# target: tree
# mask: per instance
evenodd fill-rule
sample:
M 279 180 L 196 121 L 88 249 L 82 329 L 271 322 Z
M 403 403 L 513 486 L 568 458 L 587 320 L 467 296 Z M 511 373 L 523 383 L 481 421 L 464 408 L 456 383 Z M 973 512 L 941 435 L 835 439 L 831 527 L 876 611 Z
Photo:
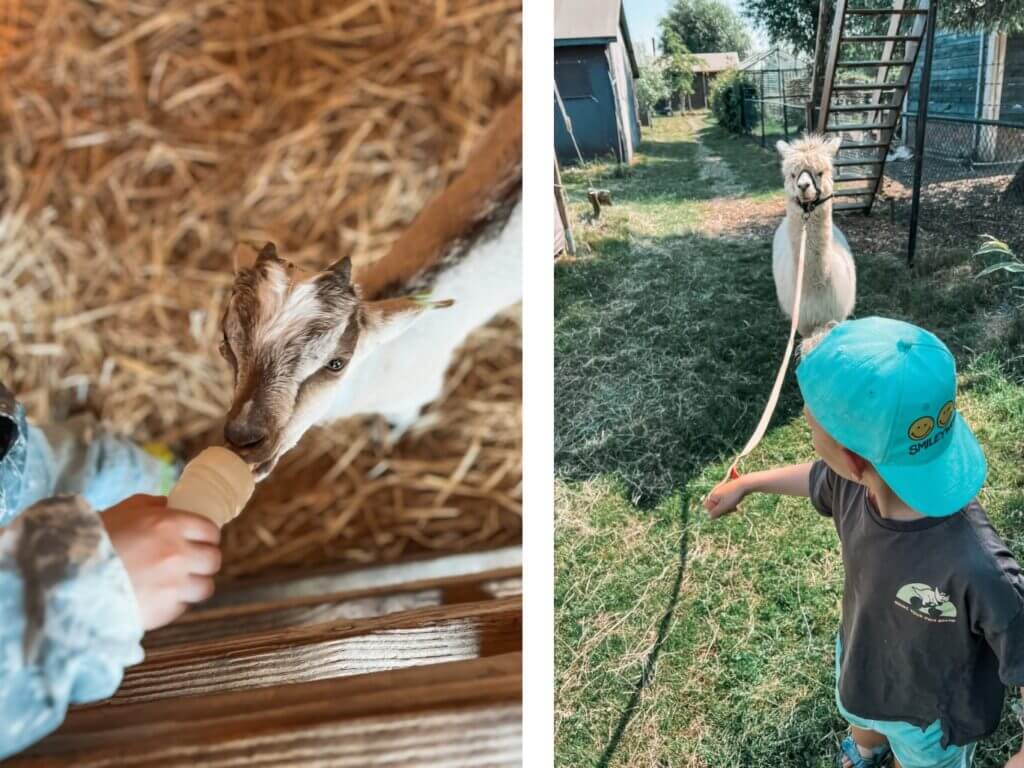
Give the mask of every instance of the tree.
M 795 51 L 813 55 L 819 14 L 819 2 L 815 0 L 743 0 L 743 14 L 763 29 L 771 42 L 792 47 Z M 1024 0 L 941 0 L 939 6 L 939 28 L 960 31 L 977 31 L 983 29 L 989 31 L 1024 32 Z
M 660 20 L 662 49 L 667 52 L 666 42 L 670 33 L 675 33 L 687 50 L 693 53 L 722 52 L 736 51 L 742 60 L 752 47 L 752 39 L 747 26 L 735 12 L 720 0 L 674 0 L 667 14 Z
M 663 43 L 662 72 L 669 92 L 672 98 L 684 108 L 684 100 L 693 93 L 694 70 L 698 63 L 697 59 L 687 48 L 678 34 L 670 29 L 663 32 Z
M 665 73 L 665 64 L 663 59 L 656 61 L 648 61 L 640 64 L 640 76 L 636 82 L 636 93 L 641 119 L 645 125 L 650 125 L 650 116 L 656 104 L 670 97 L 670 89 Z

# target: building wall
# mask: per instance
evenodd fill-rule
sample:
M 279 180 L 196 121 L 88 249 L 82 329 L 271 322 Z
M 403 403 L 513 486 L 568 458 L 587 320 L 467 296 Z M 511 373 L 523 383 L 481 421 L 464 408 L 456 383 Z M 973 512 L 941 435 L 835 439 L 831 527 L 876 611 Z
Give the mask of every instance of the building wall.
M 929 102 L 929 114 L 936 116 L 948 115 L 969 118 L 976 117 L 978 97 L 979 75 L 983 62 L 979 57 L 984 39 L 983 35 L 942 32 L 936 29 Z M 918 112 L 921 76 L 925 54 L 922 45 L 911 81 L 907 108 L 910 113 Z
M 1001 121 L 1024 124 L 1024 34 L 1017 34 L 1008 36 L 1005 59 L 1004 78 L 1000 117 Z
M 1004 63 L 990 66 L 990 61 L 998 50 L 993 48 L 994 36 L 986 33 L 960 34 L 936 31 L 928 118 L 951 117 L 969 120 L 980 118 L 1024 125 L 1024 35 L 1012 35 L 1006 38 Z M 930 155 L 960 158 L 974 162 L 1016 162 L 1024 157 L 1024 129 L 976 125 L 972 123 L 929 121 L 925 147 Z M 912 115 L 918 111 L 921 75 L 925 53 L 922 48 L 918 58 L 908 95 L 907 111 Z M 905 140 L 913 142 L 915 121 L 913 117 L 905 117 Z M 987 78 L 996 78 L 987 88 Z
M 619 135 L 616 116 L 616 97 L 612 90 L 605 45 L 560 46 L 554 49 L 555 65 L 555 78 L 579 148 L 585 160 L 618 155 Z M 575 164 L 579 160 L 556 103 L 554 111 L 556 155 L 562 164 Z
M 615 67 L 615 79 L 618 90 L 619 113 L 621 117 L 621 123 L 627 136 L 628 150 L 626 159 L 631 162 L 636 146 L 640 143 L 641 136 L 637 104 L 634 92 L 633 76 L 624 39 L 620 27 L 618 31 L 617 40 L 609 48 Z

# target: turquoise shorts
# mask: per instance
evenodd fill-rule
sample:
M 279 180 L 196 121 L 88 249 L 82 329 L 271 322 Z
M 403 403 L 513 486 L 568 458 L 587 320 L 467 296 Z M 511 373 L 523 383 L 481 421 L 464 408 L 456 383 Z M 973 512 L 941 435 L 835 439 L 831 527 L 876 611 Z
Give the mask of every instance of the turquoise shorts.
M 945 749 L 941 747 L 942 733 L 938 719 L 925 729 L 905 722 L 897 721 L 881 721 L 862 718 L 849 712 L 844 708 L 840 699 L 838 687 L 841 653 L 841 643 L 837 633 L 836 640 L 836 702 L 841 716 L 853 726 L 879 733 L 887 738 L 891 749 L 903 768 L 968 768 L 972 763 L 977 743 L 960 747 L 951 745 Z

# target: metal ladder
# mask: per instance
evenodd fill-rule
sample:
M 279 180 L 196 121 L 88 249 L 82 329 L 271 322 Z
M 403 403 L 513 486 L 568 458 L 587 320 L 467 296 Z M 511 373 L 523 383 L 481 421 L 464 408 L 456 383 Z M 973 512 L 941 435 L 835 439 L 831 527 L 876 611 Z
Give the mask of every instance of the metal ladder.
M 843 139 L 836 162 L 834 211 L 858 211 L 868 214 L 881 183 L 887 154 L 899 120 L 917 57 L 926 33 L 929 0 L 899 0 L 894 0 L 885 7 L 850 7 L 846 0 L 837 0 L 826 62 L 820 71 L 827 0 L 822 0 L 813 83 L 812 106 L 817 103 L 815 125 L 819 133 L 842 135 Z M 872 53 L 859 56 L 850 53 L 855 47 L 866 48 Z M 879 28 L 882 20 L 887 22 L 884 32 Z

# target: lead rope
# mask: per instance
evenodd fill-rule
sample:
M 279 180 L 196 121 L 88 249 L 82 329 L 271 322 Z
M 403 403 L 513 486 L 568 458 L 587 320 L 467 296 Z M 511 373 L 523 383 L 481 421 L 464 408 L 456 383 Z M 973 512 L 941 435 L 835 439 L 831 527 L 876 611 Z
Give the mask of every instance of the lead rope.
M 738 465 L 762 440 L 777 404 L 791 357 L 792 357 L 799 320 L 805 260 L 806 226 L 810 214 L 805 212 L 802 216 L 800 244 L 797 263 L 796 285 L 789 337 L 785 353 L 778 370 L 770 396 L 756 428 L 744 447 L 731 463 L 723 481 L 739 478 Z

